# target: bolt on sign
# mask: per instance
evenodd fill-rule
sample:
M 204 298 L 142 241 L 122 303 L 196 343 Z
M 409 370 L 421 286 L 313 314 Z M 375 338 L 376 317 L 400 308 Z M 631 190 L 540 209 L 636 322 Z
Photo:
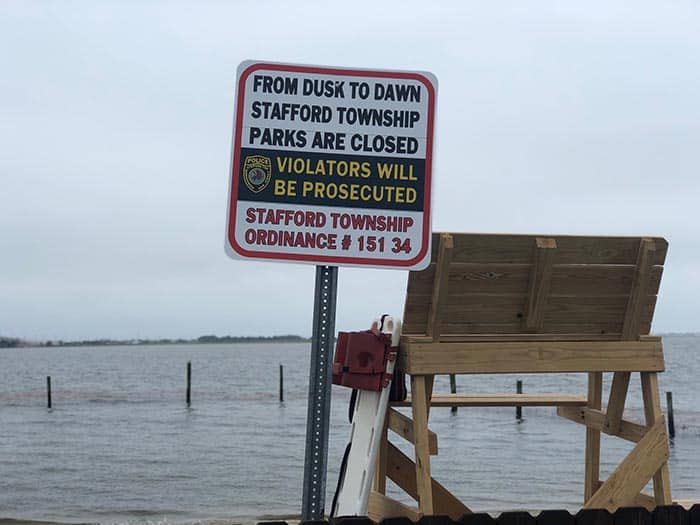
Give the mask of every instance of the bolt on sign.
M 238 67 L 226 248 L 232 257 L 301 262 L 325 265 L 367 266 L 404 269 L 423 269 L 430 261 L 430 232 L 431 172 L 437 79 L 432 74 L 421 72 L 374 71 L 246 61 Z

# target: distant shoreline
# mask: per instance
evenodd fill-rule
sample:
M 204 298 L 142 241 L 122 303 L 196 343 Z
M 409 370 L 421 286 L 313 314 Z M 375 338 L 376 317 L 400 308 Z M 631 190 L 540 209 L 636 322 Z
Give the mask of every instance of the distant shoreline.
M 312 338 L 290 334 L 272 336 L 226 336 L 204 335 L 194 339 L 179 338 L 175 339 L 168 338 L 156 339 L 129 339 L 125 340 L 107 339 L 68 341 L 59 340 L 37 341 L 30 341 L 17 338 L 0 336 L 0 348 L 59 347 L 104 346 L 137 346 L 160 345 L 195 344 L 224 344 L 247 343 L 310 343 Z M 653 334 L 663 337 L 670 336 L 678 337 L 699 336 L 700 332 L 670 332 Z
M 296 335 L 262 336 L 223 336 L 206 335 L 193 339 L 141 339 L 119 340 L 108 339 L 69 341 L 60 340 L 56 341 L 34 342 L 13 338 L 0 338 L 0 348 L 46 347 L 50 348 L 92 346 L 146 346 L 150 345 L 207 344 L 263 343 L 297 343 L 310 342 L 311 339 Z

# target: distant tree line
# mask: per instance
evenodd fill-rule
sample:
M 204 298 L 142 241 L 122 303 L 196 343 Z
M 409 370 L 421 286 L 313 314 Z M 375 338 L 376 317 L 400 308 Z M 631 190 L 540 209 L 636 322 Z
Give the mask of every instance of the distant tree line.
M 265 337 L 253 336 L 251 337 L 247 336 L 243 337 L 239 336 L 226 336 L 204 335 L 196 339 L 196 343 L 243 343 L 266 342 L 304 342 L 310 339 L 301 337 L 302 336 L 288 334 L 288 335 L 269 336 Z
M 106 339 L 98 339 L 67 341 L 60 340 L 56 341 L 47 341 L 40 346 L 52 347 L 57 346 L 108 346 L 131 345 L 156 345 L 179 344 L 205 344 L 228 343 L 259 343 L 302 342 L 310 341 L 310 339 L 295 335 L 259 336 L 226 336 L 204 335 L 194 339 L 185 339 L 181 338 L 175 339 L 166 338 L 156 339 L 132 339 L 128 340 Z
M 16 338 L 0 336 L 0 348 L 9 348 L 39 346 L 50 347 L 77 346 L 108 346 L 131 345 L 156 345 L 179 344 L 200 344 L 235 343 L 272 343 L 295 342 L 309 342 L 309 338 L 288 334 L 290 335 L 260 336 L 227 336 L 205 335 L 192 339 L 179 338 L 175 339 L 168 338 L 154 339 L 131 339 L 127 340 L 107 339 L 95 339 L 68 341 L 60 340 L 51 340 L 39 343 Z
M 13 348 L 17 347 L 26 346 L 26 344 L 20 339 L 16 338 L 2 337 L 0 335 L 0 348 Z

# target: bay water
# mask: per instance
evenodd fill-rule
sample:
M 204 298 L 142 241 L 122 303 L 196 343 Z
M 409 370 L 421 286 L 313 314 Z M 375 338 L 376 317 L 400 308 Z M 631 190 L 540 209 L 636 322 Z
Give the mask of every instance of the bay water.
M 121 523 L 251 522 L 276 516 L 299 515 L 301 505 L 310 343 L 250 344 L 51 347 L 0 349 L 0 519 L 45 520 L 64 522 Z M 433 408 L 429 427 L 438 434 L 439 454 L 431 462 L 434 476 L 475 511 L 578 509 L 582 503 L 585 427 L 556 416 L 555 408 L 523 408 L 523 421 L 516 421 L 514 408 L 460 408 L 455 415 L 448 408 Z M 666 391 L 673 391 L 676 436 L 671 443 L 670 471 L 674 499 L 700 498 L 700 394 L 699 335 L 669 335 L 664 337 L 667 371 L 659 376 L 664 404 Z M 521 375 L 459 376 L 458 392 L 514 392 L 517 379 L 523 380 L 524 392 L 562 392 L 586 395 L 586 374 Z M 347 419 L 349 389 L 334 386 L 330 434 L 327 509 L 329 508 L 349 430 Z M 601 476 L 607 477 L 633 444 L 603 435 Z M 627 418 L 643 420 L 642 402 L 638 374 L 633 376 L 626 411 Z M 188 408 L 185 402 L 186 362 L 192 361 L 192 405 Z M 278 365 L 284 365 L 284 403 L 278 401 Z M 53 409 L 46 409 L 46 379 L 52 377 Z M 449 392 L 448 376 L 436 377 L 435 392 Z M 392 441 L 409 454 L 408 445 L 395 435 Z M 389 494 L 408 502 L 390 482 Z M 611 380 L 606 373 L 604 400 Z

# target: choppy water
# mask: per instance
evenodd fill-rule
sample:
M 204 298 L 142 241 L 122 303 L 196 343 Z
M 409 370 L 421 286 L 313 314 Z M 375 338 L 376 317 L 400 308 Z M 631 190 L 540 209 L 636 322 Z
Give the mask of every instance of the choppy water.
M 0 518 L 111 523 L 210 521 L 220 519 L 247 521 L 267 515 L 299 514 L 301 500 L 309 344 L 241 345 L 205 345 L 0 349 Z M 438 407 L 431 412 L 431 428 L 438 433 L 440 454 L 432 462 L 434 476 L 476 510 L 576 508 L 581 504 L 585 428 L 556 416 L 553 408 L 524 409 L 525 421 L 516 423 L 513 409 L 460 409 L 457 415 Z M 700 336 L 669 336 L 664 339 L 668 371 L 661 376 L 661 389 L 673 391 L 677 434 L 672 444 L 670 463 L 674 498 L 700 497 L 700 414 L 698 394 Z M 334 386 L 330 442 L 327 508 L 349 430 L 346 421 L 348 390 Z M 584 374 L 522 376 L 525 391 L 586 393 Z M 459 391 L 514 391 L 516 376 L 458 376 Z M 603 436 L 603 476 L 609 473 L 632 444 Z M 634 380 L 628 401 L 629 417 L 642 418 L 639 379 Z M 185 407 L 185 367 L 188 360 L 193 362 L 193 407 Z M 285 403 L 277 400 L 278 364 L 285 365 Z M 45 376 L 52 375 L 54 409 L 45 408 Z M 435 391 L 449 391 L 447 377 L 439 377 Z

